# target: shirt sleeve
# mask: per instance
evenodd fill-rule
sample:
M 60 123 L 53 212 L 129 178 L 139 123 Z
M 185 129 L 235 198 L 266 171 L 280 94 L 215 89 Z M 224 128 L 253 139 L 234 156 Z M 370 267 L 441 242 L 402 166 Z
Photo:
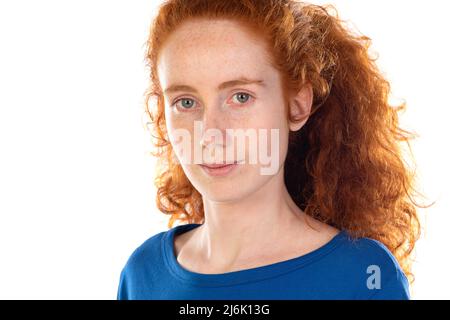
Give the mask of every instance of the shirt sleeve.
M 405 275 L 400 271 L 395 275 L 385 282 L 380 289 L 374 289 L 375 292 L 367 299 L 371 300 L 410 300 L 409 284 L 407 279 Z
M 121 272 L 119 282 L 117 294 L 117 300 L 129 300 L 127 288 L 127 286 L 125 274 L 125 267 Z

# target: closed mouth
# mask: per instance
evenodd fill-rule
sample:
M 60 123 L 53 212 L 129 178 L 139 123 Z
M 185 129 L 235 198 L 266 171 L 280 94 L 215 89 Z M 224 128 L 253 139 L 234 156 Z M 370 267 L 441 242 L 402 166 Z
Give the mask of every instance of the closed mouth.
M 199 164 L 202 166 L 214 169 L 219 168 L 220 168 L 232 165 L 238 164 L 239 162 L 235 161 L 237 162 L 230 163 L 214 164 Z

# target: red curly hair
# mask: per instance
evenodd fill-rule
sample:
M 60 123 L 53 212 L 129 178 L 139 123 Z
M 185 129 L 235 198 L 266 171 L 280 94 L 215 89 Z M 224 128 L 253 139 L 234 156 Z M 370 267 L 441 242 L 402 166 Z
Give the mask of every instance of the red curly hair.
M 184 21 L 195 18 L 230 19 L 238 22 L 269 45 L 271 63 L 282 75 L 284 96 L 289 92 L 298 91 L 306 81 L 312 84 L 314 96 L 312 110 L 308 120 L 300 131 L 290 132 L 288 151 L 285 162 L 285 182 L 290 195 L 297 205 L 307 214 L 338 229 L 345 230 L 353 237 L 368 237 L 380 241 L 394 254 L 411 283 L 414 278 L 411 271 L 411 253 L 420 235 L 420 224 L 416 207 L 422 207 L 414 199 L 413 194 L 420 195 L 415 188 L 415 173 L 407 166 L 399 142 L 406 142 L 411 152 L 409 140 L 418 136 L 399 127 L 398 112 L 405 108 L 405 103 L 395 107 L 387 103 L 391 85 L 383 76 L 369 52 L 371 41 L 369 37 L 357 34 L 347 28 L 332 5 L 322 6 L 290 0 L 168 0 L 162 4 L 151 26 L 146 53 L 146 61 L 150 71 L 150 85 L 145 94 L 145 110 L 151 120 L 156 151 L 151 153 L 158 158 L 155 183 L 157 190 L 156 202 L 159 210 L 171 216 L 168 223 L 170 229 L 175 222 L 204 223 L 204 216 L 202 196 L 189 181 L 179 163 L 175 161 L 172 147 L 168 139 L 164 111 L 164 100 L 157 73 L 157 58 L 167 37 Z M 153 109 L 149 107 L 152 97 L 156 102 Z

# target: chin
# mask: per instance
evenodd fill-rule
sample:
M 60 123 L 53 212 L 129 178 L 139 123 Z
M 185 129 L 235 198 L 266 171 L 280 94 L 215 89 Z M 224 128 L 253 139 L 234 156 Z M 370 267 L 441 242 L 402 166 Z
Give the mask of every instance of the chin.
M 199 191 L 202 195 L 203 198 L 209 201 L 210 201 L 218 203 L 229 203 L 238 201 L 246 196 L 245 195 L 245 194 L 236 190 L 223 191 L 219 190 L 215 190 L 207 189 L 209 190 Z
M 258 166 L 251 165 L 247 165 L 240 165 L 232 172 L 228 175 L 222 176 L 211 176 L 204 172 L 204 170 L 198 166 L 188 166 L 185 170 L 186 175 L 192 184 L 203 197 L 211 201 L 220 202 L 228 202 L 235 201 L 247 197 L 258 190 L 261 186 L 265 184 L 270 177 L 260 175 Z

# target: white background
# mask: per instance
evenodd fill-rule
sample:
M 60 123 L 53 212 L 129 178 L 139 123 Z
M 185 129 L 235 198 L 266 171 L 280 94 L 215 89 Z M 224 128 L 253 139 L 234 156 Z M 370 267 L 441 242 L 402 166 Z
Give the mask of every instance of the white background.
M 148 77 L 143 60 L 148 27 L 159 1 L 92 0 L 52 1 L 1 0 L 0 5 L 0 299 L 115 299 L 120 271 L 132 251 L 148 237 L 167 228 L 167 217 L 156 211 L 153 178 L 154 161 L 148 153 L 151 149 L 149 134 L 143 127 L 143 101 Z M 359 31 L 373 39 L 373 50 L 379 54 L 379 65 L 392 84 L 393 98 L 406 99 L 409 106 L 402 118 L 403 126 L 421 135 L 414 145 L 420 181 L 419 189 L 428 196 L 429 201 L 439 200 L 432 208 L 421 212 L 425 234 L 419 242 L 415 267 L 416 281 L 411 290 L 413 299 L 450 298 L 447 271 L 449 267 L 448 231 L 450 204 L 448 187 L 448 122 L 450 104 L 447 97 L 450 74 L 448 36 L 450 25 L 447 15 L 450 5 L 446 0 L 422 1 L 386 1 L 337 0 L 313 2 L 335 4 L 342 18 L 350 21 Z

